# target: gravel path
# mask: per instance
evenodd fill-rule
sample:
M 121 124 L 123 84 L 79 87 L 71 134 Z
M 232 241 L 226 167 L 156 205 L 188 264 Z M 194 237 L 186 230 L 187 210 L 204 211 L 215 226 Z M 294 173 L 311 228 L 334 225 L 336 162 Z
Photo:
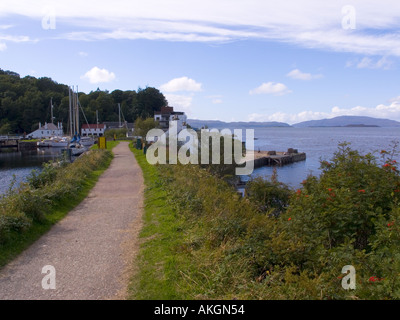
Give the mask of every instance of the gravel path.
M 94 300 L 125 299 L 129 278 L 133 273 L 135 255 L 138 249 L 138 236 L 141 226 L 143 199 L 143 181 L 142 172 L 128 146 L 128 142 L 121 142 L 113 151 L 115 156 L 110 166 L 101 177 L 86 199 L 48 232 L 18 257 L 0 271 L 0 299 L 16 300 Z M 42 268 L 49 265 L 55 267 L 55 281 L 56 289 L 43 289 L 42 282 L 45 277 L 53 275 L 52 271 L 42 274 Z M 52 284 L 52 280 L 45 280 L 44 284 Z

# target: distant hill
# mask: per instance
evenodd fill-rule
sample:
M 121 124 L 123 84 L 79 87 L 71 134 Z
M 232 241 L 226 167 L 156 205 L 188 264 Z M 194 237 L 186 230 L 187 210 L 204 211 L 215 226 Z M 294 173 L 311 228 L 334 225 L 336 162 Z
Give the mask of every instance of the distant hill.
M 293 125 L 293 127 L 300 127 L 298 128 L 307 127 L 400 127 L 400 122 L 392 120 L 360 116 L 341 116 L 330 119 L 314 120 L 302 122 Z
M 286 123 L 278 122 L 226 122 L 214 120 L 202 120 L 188 119 L 187 121 L 189 125 L 195 128 L 201 128 L 206 126 L 210 129 L 220 129 L 236 127 L 237 128 L 250 128 L 273 127 L 290 127 L 290 125 Z

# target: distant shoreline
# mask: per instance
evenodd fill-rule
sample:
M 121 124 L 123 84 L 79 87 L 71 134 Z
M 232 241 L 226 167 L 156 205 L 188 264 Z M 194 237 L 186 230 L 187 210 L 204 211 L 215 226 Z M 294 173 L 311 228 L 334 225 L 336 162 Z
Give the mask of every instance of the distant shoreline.
M 353 116 L 341 116 L 336 118 L 327 119 L 306 121 L 297 123 L 291 125 L 287 123 L 274 121 L 267 121 L 263 122 L 251 121 L 246 122 L 242 121 L 227 122 L 216 120 L 204 120 L 188 119 L 188 124 L 196 128 L 209 127 L 207 128 L 228 126 L 230 127 L 235 126 L 239 128 L 271 128 L 275 127 L 296 128 L 327 127 L 325 128 L 339 127 L 343 128 L 348 127 L 354 128 L 361 127 L 359 128 L 380 127 L 400 127 L 400 122 L 394 120 L 373 118 L 369 117 Z

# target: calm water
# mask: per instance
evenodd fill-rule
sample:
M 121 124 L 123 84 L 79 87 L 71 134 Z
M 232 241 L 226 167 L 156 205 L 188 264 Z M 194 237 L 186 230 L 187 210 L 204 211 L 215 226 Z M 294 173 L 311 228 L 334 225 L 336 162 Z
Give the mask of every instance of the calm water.
M 26 177 L 30 174 L 32 170 L 40 170 L 43 163 L 47 162 L 60 156 L 61 154 L 61 149 L 45 149 L 39 149 L 34 151 L 24 152 L 8 152 L 0 151 L 0 195 L 7 191 L 13 179 L 13 174 L 15 176 L 17 186 L 20 182 L 25 181 Z
M 334 128 L 264 128 L 255 130 L 255 137 L 259 139 L 255 141 L 255 150 L 272 151 L 287 151 L 288 148 L 298 149 L 299 152 L 305 152 L 307 155 L 307 160 L 286 166 L 277 168 L 278 179 L 294 188 L 300 187 L 300 184 L 310 173 L 317 176 L 320 174 L 320 160 L 330 160 L 338 149 L 338 144 L 342 142 L 349 142 L 351 147 L 363 154 L 370 152 L 377 152 L 377 157 L 382 149 L 392 150 L 391 146 L 394 141 L 400 142 L 400 128 L 338 128 Z M 270 177 L 273 171 L 272 167 L 265 167 L 254 170 L 253 176 L 265 176 Z
M 390 146 L 394 141 L 400 141 L 400 128 L 292 128 L 283 127 L 281 128 L 264 128 L 255 130 L 255 150 L 272 151 L 285 151 L 289 148 L 297 149 L 301 152 L 307 153 L 307 160 L 283 167 L 277 167 L 278 179 L 294 188 L 300 187 L 300 183 L 310 174 L 319 175 L 320 160 L 330 160 L 337 149 L 339 143 L 345 141 L 351 143 L 351 147 L 358 150 L 362 153 L 374 152 L 375 151 L 380 152 L 381 149 L 391 150 Z M 41 149 L 41 151 L 36 151 L 28 153 L 0 153 L 0 193 L 4 193 L 8 188 L 15 174 L 17 182 L 23 181 L 30 172 L 34 169 L 40 169 L 42 163 L 58 157 L 61 151 L 56 149 Z M 273 172 L 273 168 L 269 167 L 263 167 L 255 170 L 252 176 L 259 176 L 270 177 Z M 241 128 L 228 128 L 232 130 Z M 247 178 L 243 176 L 243 181 Z

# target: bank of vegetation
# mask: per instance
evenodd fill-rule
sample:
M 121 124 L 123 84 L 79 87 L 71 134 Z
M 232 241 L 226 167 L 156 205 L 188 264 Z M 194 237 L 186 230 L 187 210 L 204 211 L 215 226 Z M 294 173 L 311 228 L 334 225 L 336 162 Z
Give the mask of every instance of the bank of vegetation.
M 21 77 L 17 72 L 0 70 L 0 86 L 1 90 L 0 101 L 0 134 L 17 134 L 30 133 L 37 129 L 40 121 L 43 126 L 45 121 L 51 123 L 51 98 L 53 102 L 55 122 L 62 122 L 64 129 L 68 128 L 69 110 L 69 93 L 67 85 L 58 83 L 50 78 L 46 77 L 37 78 L 30 76 Z M 119 122 L 119 103 L 122 113 L 122 120 L 132 123 L 139 118 L 154 117 L 154 111 L 159 111 L 162 106 L 167 106 L 168 102 L 163 94 L 157 89 L 152 86 L 135 90 L 115 90 L 111 92 L 98 89 L 89 93 L 79 92 L 79 102 L 89 123 L 115 122 Z M 86 123 L 85 118 L 81 117 L 81 125 Z
M 383 149 L 379 155 L 361 154 L 346 144 L 341 144 L 330 161 L 321 162 L 322 173 L 319 177 L 309 176 L 299 190 L 291 190 L 274 178 L 269 180 L 256 179 L 248 184 L 246 197 L 242 198 L 228 183 L 212 174 L 207 169 L 192 165 L 148 165 L 142 151 L 133 150 L 143 170 L 147 188 L 145 192 L 145 220 L 141 235 L 142 243 L 139 255 L 139 270 L 131 285 L 132 299 L 143 299 L 400 299 L 400 179 L 398 165 L 392 152 Z M 356 290 L 346 290 L 341 286 L 347 274 L 342 273 L 343 266 L 352 265 L 356 271 Z
M 32 171 L 26 182 L 16 186 L 11 186 L 8 192 L 0 197 L 0 267 L 4 265 L 47 231 L 85 198 L 100 176 L 111 162 L 113 156 L 111 150 L 91 150 L 77 159 L 72 163 L 66 162 L 48 162 L 40 172 Z

